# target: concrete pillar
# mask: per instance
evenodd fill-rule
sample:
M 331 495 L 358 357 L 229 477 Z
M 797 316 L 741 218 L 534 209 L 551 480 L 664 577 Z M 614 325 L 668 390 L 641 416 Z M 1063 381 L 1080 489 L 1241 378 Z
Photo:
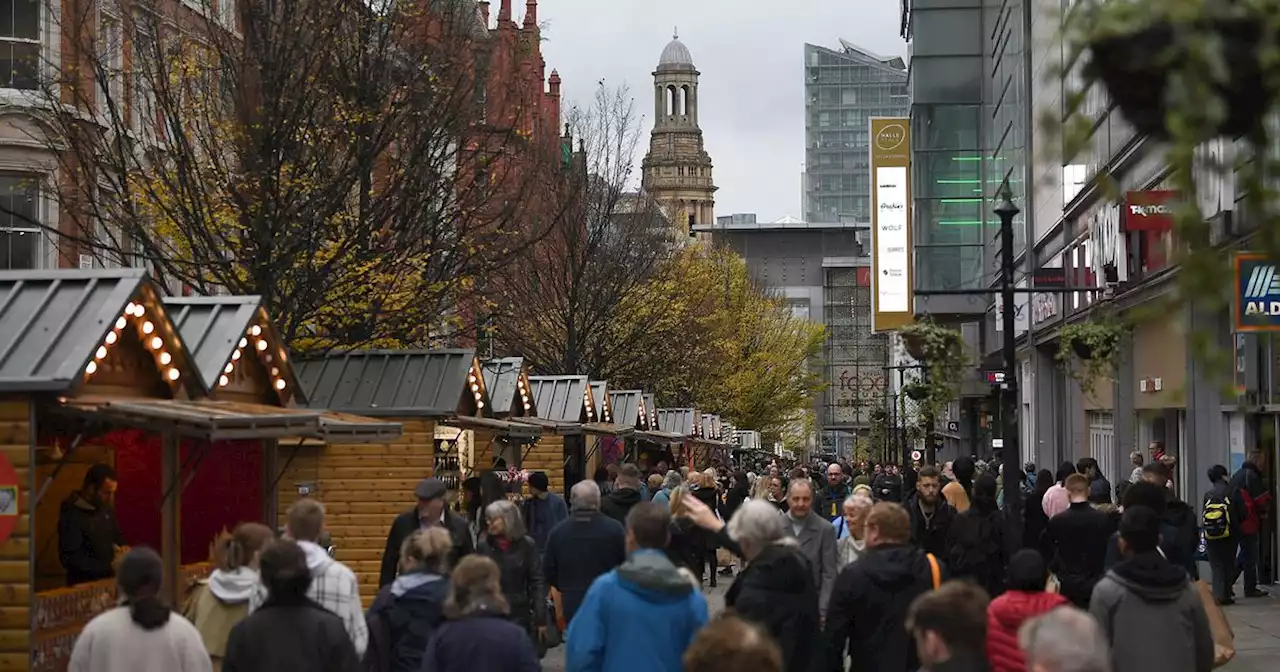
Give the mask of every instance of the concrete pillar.
M 1190 482 L 1180 484 L 1183 501 L 1200 503 L 1208 488 L 1203 475 L 1211 465 L 1220 463 L 1230 468 L 1229 439 L 1221 407 L 1220 381 L 1215 381 L 1213 373 L 1205 363 L 1197 360 L 1189 343 L 1187 350 L 1186 415 L 1186 445 L 1179 459 L 1186 463 L 1182 472 Z M 1218 334 L 1228 316 L 1218 311 L 1208 311 L 1193 301 L 1185 309 L 1185 334 L 1204 333 Z
M 1055 399 L 1055 385 L 1057 376 L 1061 375 L 1051 354 L 1036 346 L 1031 352 L 1032 366 L 1034 370 L 1032 394 L 1032 410 L 1036 418 L 1034 425 L 1035 433 L 1037 464 L 1054 472 L 1062 459 L 1057 431 L 1059 424 L 1059 407 Z
M 1116 454 L 1115 462 L 1126 474 L 1130 464 L 1129 455 L 1135 448 L 1137 440 L 1135 402 L 1137 383 L 1134 362 L 1134 344 L 1132 335 L 1126 335 L 1121 343 L 1114 394 L 1114 411 L 1115 433 L 1114 446 Z M 1104 474 L 1115 483 L 1122 474 Z

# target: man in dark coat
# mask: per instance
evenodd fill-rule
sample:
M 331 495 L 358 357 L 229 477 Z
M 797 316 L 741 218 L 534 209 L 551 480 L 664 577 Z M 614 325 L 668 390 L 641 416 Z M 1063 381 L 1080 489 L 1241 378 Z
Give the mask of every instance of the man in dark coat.
M 266 603 L 231 629 L 222 666 L 223 672 L 277 672 L 287 670 L 360 670 L 360 660 L 341 618 L 306 597 L 312 579 L 305 552 L 294 542 L 282 540 L 269 543 L 260 556 L 261 579 L 269 594 Z
M 825 670 L 843 670 L 846 645 L 853 672 L 913 672 L 920 667 L 915 644 L 904 626 L 910 606 L 915 598 L 935 587 L 935 566 L 938 584 L 945 578 L 943 564 L 935 557 L 932 564 L 927 554 L 909 544 L 911 519 L 906 510 L 899 505 L 882 501 L 873 507 L 866 521 L 866 550 L 857 561 L 845 567 L 837 577 L 827 610 L 824 630 L 826 643 Z M 937 483 L 936 473 L 931 478 Z
M 532 496 L 525 500 L 522 506 L 522 513 L 528 534 L 534 541 L 539 553 L 544 552 L 551 530 L 568 517 L 568 507 L 563 497 L 549 491 L 549 479 L 543 471 L 530 473 L 527 481 Z
M 116 472 L 108 465 L 99 463 L 92 466 L 85 476 L 82 489 L 62 503 L 58 524 L 60 561 L 67 571 L 67 586 L 109 578 L 115 576 L 114 561 L 117 555 L 125 549 L 125 542 L 116 517 L 113 503 L 117 485 Z
M 598 577 L 616 568 L 627 559 L 626 532 L 622 525 L 600 511 L 601 497 L 598 485 L 591 479 L 574 484 L 571 491 L 572 511 L 569 518 L 553 529 L 549 537 L 543 560 L 543 572 L 546 584 L 560 592 L 565 622 L 571 621 L 592 583 Z
M 887 501 L 898 503 L 902 502 L 903 480 L 895 465 L 888 465 L 882 473 L 875 478 L 872 484 L 873 495 L 877 501 Z
M 630 509 L 643 500 L 642 494 L 640 490 L 640 476 L 638 468 L 632 464 L 624 464 L 618 469 L 618 473 L 613 490 L 605 495 L 600 505 L 601 512 L 617 521 L 621 525 L 625 525 L 626 519 Z
M 414 491 L 419 503 L 414 508 L 396 517 L 389 531 L 380 570 L 379 587 L 390 584 L 396 578 L 402 544 L 414 531 L 438 525 L 443 526 L 451 535 L 454 547 L 449 564 L 455 566 L 460 558 L 474 552 L 474 545 L 468 524 L 465 520 L 448 509 L 446 501 L 447 488 L 443 482 L 436 478 L 425 478 L 416 487 Z
M 941 495 L 941 475 L 937 467 L 927 466 L 921 469 L 917 477 L 915 491 L 908 499 L 905 506 L 910 519 L 910 542 L 918 548 L 939 558 L 947 557 L 948 548 L 947 540 L 951 524 L 958 512 Z
M 1086 475 L 1076 473 L 1069 476 L 1064 484 L 1071 504 L 1067 510 L 1049 520 L 1046 532 L 1046 542 L 1053 551 L 1050 567 L 1060 582 L 1060 593 L 1079 608 L 1087 609 L 1094 587 L 1104 574 L 1108 542 L 1113 530 L 1113 523 L 1106 514 L 1096 509 L 1089 503 L 1090 481 Z
M 1259 597 L 1268 594 L 1257 588 L 1259 553 L 1259 542 L 1260 518 L 1270 501 L 1270 495 L 1266 488 L 1258 462 L 1261 462 L 1261 453 L 1254 451 L 1231 478 L 1230 487 L 1243 504 L 1245 511 L 1241 523 L 1241 531 L 1239 541 L 1239 570 L 1243 573 L 1244 593 L 1245 597 Z

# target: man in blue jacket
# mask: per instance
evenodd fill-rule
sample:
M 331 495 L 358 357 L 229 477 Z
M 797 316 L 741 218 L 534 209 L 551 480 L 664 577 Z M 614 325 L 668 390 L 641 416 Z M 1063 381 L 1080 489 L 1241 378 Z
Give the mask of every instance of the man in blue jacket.
M 664 552 L 669 537 L 670 515 L 659 503 L 643 502 L 633 506 L 627 517 L 628 559 L 622 566 L 601 576 L 594 581 L 568 629 L 566 640 L 566 672 L 628 672 L 632 670 L 651 672 L 681 672 L 683 654 L 697 633 L 708 620 L 708 607 L 695 579 L 672 563 Z

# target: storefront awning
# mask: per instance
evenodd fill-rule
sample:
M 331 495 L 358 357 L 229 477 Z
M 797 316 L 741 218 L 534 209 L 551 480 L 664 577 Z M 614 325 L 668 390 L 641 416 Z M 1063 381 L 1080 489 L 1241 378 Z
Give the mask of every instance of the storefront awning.
M 228 401 L 139 399 L 99 400 L 81 398 L 65 401 L 60 408 L 70 413 L 108 423 L 161 432 L 171 432 L 184 437 L 213 441 L 230 440 L 288 438 L 327 438 L 331 435 L 353 443 L 383 441 L 400 436 L 399 423 L 381 422 L 355 416 Z
M 528 417 L 524 417 L 513 421 L 519 424 L 525 424 L 539 429 L 542 433 L 546 433 L 564 436 L 575 435 L 579 435 L 583 433 L 583 426 L 577 423 L 556 421 L 544 418 Z
M 490 430 L 505 438 L 521 441 L 531 441 L 538 438 L 541 434 L 540 429 L 533 425 L 498 419 L 469 416 L 460 416 L 446 421 L 446 425 L 467 429 Z
M 686 441 L 688 438 L 680 434 L 655 430 L 649 431 L 639 431 L 635 433 L 635 437 L 639 439 L 661 445 L 671 445 L 680 444 Z
M 582 424 L 583 431 L 587 433 L 596 434 L 602 434 L 616 437 L 629 435 L 635 432 L 634 428 L 618 424 L 601 422 L 591 422 Z

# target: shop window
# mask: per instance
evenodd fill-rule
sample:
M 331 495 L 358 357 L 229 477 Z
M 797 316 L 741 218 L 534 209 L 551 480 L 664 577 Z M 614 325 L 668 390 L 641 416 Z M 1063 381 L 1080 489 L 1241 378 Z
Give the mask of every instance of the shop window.
M 37 89 L 41 46 L 40 41 L 40 11 L 41 3 L 36 0 L 1 0 L 0 5 L 0 88 L 31 90 Z

